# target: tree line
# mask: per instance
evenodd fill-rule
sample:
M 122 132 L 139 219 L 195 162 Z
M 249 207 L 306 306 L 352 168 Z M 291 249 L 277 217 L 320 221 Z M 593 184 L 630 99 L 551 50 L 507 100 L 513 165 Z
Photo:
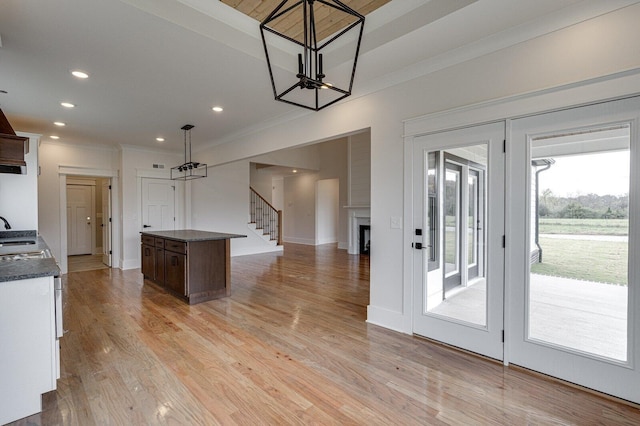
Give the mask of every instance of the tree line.
M 556 196 L 550 189 L 546 189 L 539 195 L 538 208 L 540 217 L 559 218 L 592 218 L 617 219 L 628 218 L 628 203 L 629 199 L 628 194 L 622 196 L 590 194 L 564 197 Z

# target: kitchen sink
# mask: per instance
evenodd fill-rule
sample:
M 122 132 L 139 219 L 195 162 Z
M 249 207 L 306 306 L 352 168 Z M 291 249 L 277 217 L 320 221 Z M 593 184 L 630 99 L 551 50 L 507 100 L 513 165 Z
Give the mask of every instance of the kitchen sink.
M 18 240 L 14 241 L 8 241 L 0 242 L 0 247 L 6 246 L 10 246 L 31 245 L 36 243 L 36 241 L 34 240 Z
M 41 259 L 48 258 L 52 257 L 50 252 L 48 249 L 46 250 L 35 251 L 31 252 L 15 253 L 0 255 L 0 261 L 28 260 L 29 259 Z

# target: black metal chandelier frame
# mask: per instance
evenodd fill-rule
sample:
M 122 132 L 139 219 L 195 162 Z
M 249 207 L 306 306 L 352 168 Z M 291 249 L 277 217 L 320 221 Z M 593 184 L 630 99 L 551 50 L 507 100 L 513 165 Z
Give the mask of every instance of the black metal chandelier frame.
M 184 131 L 184 154 L 185 162 L 182 164 L 171 168 L 171 180 L 190 180 L 207 177 L 208 170 L 206 164 L 192 161 L 191 136 L 191 129 L 195 127 L 194 125 L 187 124 L 180 128 Z
M 365 17 L 359 13 L 338 0 L 299 0 L 285 9 L 285 5 L 291 0 L 283 0 L 260 25 L 261 34 L 275 100 L 317 111 L 327 107 L 351 95 L 363 32 Z M 339 88 L 323 80 L 326 76 L 323 72 L 323 55 L 321 50 L 354 28 L 360 25 L 354 59 L 348 89 Z M 265 32 L 269 32 L 302 47 L 304 52 L 298 54 L 298 72 L 296 76 L 298 81 L 278 94 L 275 81 L 271 61 L 265 36 Z M 314 5 L 317 2 L 352 16 L 357 19 L 319 45 L 316 32 Z M 301 42 L 269 26 L 274 21 L 302 5 L 304 38 Z M 315 99 L 312 105 L 307 105 L 283 98 L 296 88 L 313 90 Z M 321 90 L 333 90 L 341 95 L 321 106 L 319 92 Z

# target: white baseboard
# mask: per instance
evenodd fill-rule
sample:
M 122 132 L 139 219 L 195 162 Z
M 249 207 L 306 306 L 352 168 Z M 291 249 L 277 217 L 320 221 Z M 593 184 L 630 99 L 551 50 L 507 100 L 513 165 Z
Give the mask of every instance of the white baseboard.
M 120 261 L 121 269 L 124 270 L 140 268 L 141 267 L 140 260 L 136 259 L 131 259 L 125 260 L 121 259 Z
M 304 238 L 290 237 L 284 236 L 283 239 L 284 242 L 291 243 L 307 245 L 316 246 L 315 239 Z
M 366 322 L 406 334 L 412 334 L 412 329 L 411 318 L 398 312 L 385 309 L 369 305 L 367 307 L 367 318 Z
M 244 249 L 233 249 L 232 247 L 231 253 L 231 257 L 250 255 L 257 254 L 275 252 L 283 252 L 283 245 L 277 246 L 268 245 L 268 246 L 246 248 Z

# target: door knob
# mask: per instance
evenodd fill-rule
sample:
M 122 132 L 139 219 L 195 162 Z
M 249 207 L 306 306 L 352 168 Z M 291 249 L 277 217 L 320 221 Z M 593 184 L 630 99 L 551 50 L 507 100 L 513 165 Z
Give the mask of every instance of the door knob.
M 147 228 L 151 227 L 151 225 L 143 225 L 143 228 Z

